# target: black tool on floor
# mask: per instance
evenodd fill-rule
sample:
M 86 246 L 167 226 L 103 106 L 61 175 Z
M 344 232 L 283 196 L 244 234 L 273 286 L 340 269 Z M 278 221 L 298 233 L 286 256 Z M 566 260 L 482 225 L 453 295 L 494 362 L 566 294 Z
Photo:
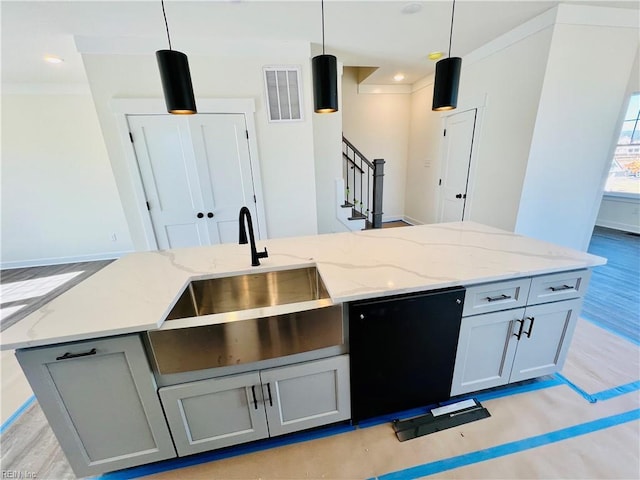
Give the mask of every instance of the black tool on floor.
M 404 441 L 478 420 L 491 416 L 487 409 L 482 406 L 476 399 L 471 399 L 432 409 L 428 414 L 404 420 L 393 420 L 393 427 L 399 441 Z

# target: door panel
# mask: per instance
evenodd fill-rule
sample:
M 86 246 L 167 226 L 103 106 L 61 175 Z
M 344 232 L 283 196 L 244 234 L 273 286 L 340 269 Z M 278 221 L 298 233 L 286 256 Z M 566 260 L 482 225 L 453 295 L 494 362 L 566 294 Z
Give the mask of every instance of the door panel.
M 445 153 L 442 178 L 442 186 L 440 196 L 440 222 L 463 221 L 466 202 L 468 179 L 476 119 L 476 109 L 448 116 L 446 122 L 446 133 L 444 145 Z
M 259 230 L 255 205 L 252 173 L 251 169 L 245 119 L 243 114 L 219 114 L 217 115 L 196 115 L 189 119 L 195 153 L 197 158 L 202 160 L 198 165 L 202 188 L 208 208 L 215 216 L 207 223 L 211 237 L 218 243 L 236 242 L 238 234 L 237 228 L 238 212 L 242 206 L 247 206 L 250 210 L 258 238 Z
M 135 151 L 152 222 L 158 248 L 163 249 L 210 244 L 206 224 L 195 215 L 204 209 L 203 197 L 196 169 L 196 162 L 190 138 L 188 124 L 183 117 L 175 118 L 169 115 L 127 116 L 130 130 L 133 134 Z
M 260 395 L 260 378 L 258 372 L 230 377 L 217 378 L 160 388 L 159 393 L 178 453 L 182 456 L 268 437 L 267 423 Z
M 577 299 L 528 307 L 525 313 L 525 323 L 520 341 L 519 341 L 511 375 L 510 383 L 553 373 L 561 369 L 571 342 L 565 341 L 565 338 L 571 338 L 583 300 Z M 529 331 L 531 336 L 526 336 Z
M 513 334 L 519 323 L 515 321 L 523 318 L 524 308 L 466 317 L 462 319 L 451 391 L 452 396 L 507 384 L 510 376 L 513 359 L 516 353 L 517 339 Z
M 145 193 L 149 206 L 149 213 L 157 244 L 159 249 L 237 242 L 238 236 L 238 212 L 242 206 L 249 206 L 257 236 L 261 236 L 255 200 L 254 181 L 248 142 L 245 114 L 199 114 L 186 117 L 171 115 L 132 115 L 127 117 L 134 141 L 134 148 Z
M 263 385 L 264 403 L 268 421 L 270 435 L 274 436 L 345 420 L 350 417 L 349 370 L 349 355 L 344 355 L 311 362 L 261 371 L 260 375 Z

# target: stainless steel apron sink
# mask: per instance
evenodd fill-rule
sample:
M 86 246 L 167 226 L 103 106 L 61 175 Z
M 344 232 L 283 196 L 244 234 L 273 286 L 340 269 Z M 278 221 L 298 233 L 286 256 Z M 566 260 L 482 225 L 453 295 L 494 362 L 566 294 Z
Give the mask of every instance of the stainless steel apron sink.
M 228 277 L 191 281 L 181 294 L 160 329 L 148 332 L 150 355 L 156 371 L 163 375 L 250 363 L 344 344 L 342 304 L 334 305 L 315 266 L 268 272 L 252 273 Z M 286 305 L 282 313 L 278 307 Z

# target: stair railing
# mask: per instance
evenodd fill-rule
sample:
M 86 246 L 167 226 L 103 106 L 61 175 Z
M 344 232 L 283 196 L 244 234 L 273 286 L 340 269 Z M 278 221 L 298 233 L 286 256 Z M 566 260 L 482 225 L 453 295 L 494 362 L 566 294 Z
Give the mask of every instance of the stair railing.
M 342 207 L 352 207 L 352 215 L 349 219 L 365 219 L 367 228 L 382 228 L 382 204 L 384 167 L 385 161 L 381 159 L 375 159 L 371 162 L 350 142 L 343 135 L 342 139 L 343 161 L 343 175 L 345 182 L 345 202 Z

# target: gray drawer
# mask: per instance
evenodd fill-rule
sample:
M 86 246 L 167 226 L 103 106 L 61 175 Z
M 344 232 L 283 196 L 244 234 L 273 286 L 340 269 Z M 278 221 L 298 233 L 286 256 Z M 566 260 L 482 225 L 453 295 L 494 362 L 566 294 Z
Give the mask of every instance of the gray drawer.
M 581 297 L 585 294 L 591 274 L 591 270 L 578 270 L 580 271 L 565 272 L 540 276 L 532 278 L 528 302 L 531 305 Z
M 463 311 L 463 316 L 467 316 L 521 307 L 526 305 L 531 281 L 529 277 L 514 280 L 480 285 L 476 286 L 468 287 L 467 286 Z

